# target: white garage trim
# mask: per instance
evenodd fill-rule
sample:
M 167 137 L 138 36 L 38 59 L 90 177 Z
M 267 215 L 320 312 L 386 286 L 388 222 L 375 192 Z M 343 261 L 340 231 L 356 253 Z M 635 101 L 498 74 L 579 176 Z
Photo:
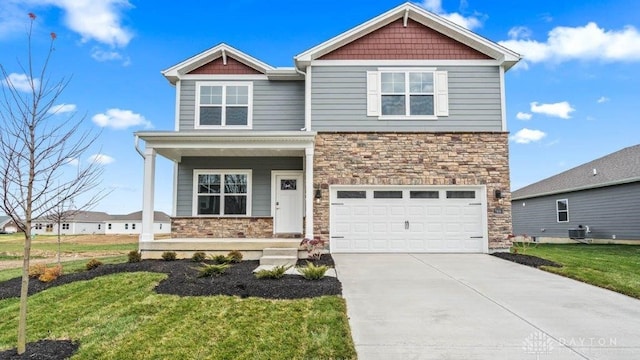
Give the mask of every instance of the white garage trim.
M 485 185 L 473 186 L 459 185 L 431 186 L 331 185 L 330 190 L 330 248 L 332 253 L 381 252 L 413 252 L 417 253 L 434 252 L 463 252 L 488 253 L 487 193 Z

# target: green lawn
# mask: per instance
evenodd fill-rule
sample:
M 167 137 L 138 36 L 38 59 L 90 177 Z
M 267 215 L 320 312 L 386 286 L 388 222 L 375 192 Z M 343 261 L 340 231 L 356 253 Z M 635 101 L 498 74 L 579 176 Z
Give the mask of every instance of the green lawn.
M 108 243 L 109 237 L 104 235 L 94 235 L 95 241 L 87 243 L 86 239 L 88 236 L 82 235 L 80 236 L 63 236 L 61 243 L 61 253 L 70 253 L 100 251 L 129 251 L 137 249 L 137 239 L 133 238 L 130 243 Z M 24 247 L 24 236 L 21 232 L 20 234 L 12 234 L 0 235 L 0 244 L 1 254 L 6 257 L 17 254 L 21 255 Z M 33 253 L 45 252 L 49 253 L 58 251 L 57 236 L 49 235 L 44 236 L 36 236 L 32 243 L 31 249 Z M 102 244 L 99 239 L 106 239 Z
M 157 294 L 151 289 L 167 275 L 141 272 L 111 275 L 52 288 L 29 297 L 28 341 L 41 339 L 69 339 L 81 341 L 80 350 L 72 359 L 331 359 L 352 359 L 356 357 L 349 329 L 344 298 L 334 296 L 297 300 L 272 300 L 223 296 L 185 297 Z M 18 299 L 0 300 L 0 350 L 15 347 L 17 329 Z
M 554 261 L 564 266 L 562 268 L 548 267 L 543 267 L 544 270 L 555 273 L 618 292 L 640 299 L 640 246 L 628 245 L 566 244 L 541 244 L 536 247 L 529 248 L 525 253 Z

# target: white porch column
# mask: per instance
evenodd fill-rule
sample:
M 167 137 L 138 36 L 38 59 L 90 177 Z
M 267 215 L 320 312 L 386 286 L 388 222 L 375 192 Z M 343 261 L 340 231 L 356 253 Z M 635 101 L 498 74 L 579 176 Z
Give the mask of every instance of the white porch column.
M 305 238 L 313 239 L 314 235 L 314 213 L 313 209 L 314 201 L 313 174 L 313 162 L 314 148 L 305 148 L 305 209 L 306 213 L 305 230 Z
M 150 241 L 154 240 L 153 223 L 154 225 L 154 196 L 155 174 L 155 166 L 156 152 L 154 148 L 145 148 L 144 155 L 144 166 L 143 189 L 142 225 L 141 233 L 138 241 Z

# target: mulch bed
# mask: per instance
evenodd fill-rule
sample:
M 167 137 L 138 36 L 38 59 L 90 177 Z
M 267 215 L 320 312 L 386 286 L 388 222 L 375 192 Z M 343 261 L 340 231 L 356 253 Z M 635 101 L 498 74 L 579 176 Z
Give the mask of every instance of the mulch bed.
M 145 260 L 137 263 L 106 264 L 92 270 L 62 275 L 56 280 L 49 283 L 43 283 L 34 278 L 29 281 L 29 295 L 54 287 L 77 281 L 87 280 L 106 275 L 129 272 L 155 272 L 168 274 L 168 278 L 160 282 L 155 289 L 156 293 L 184 296 L 201 296 L 224 295 L 246 297 L 258 297 L 272 299 L 292 299 L 307 298 L 328 295 L 339 295 L 343 292 L 338 278 L 326 276 L 319 280 L 309 281 L 297 275 L 286 275 L 280 279 L 257 279 L 252 272 L 259 265 L 259 261 L 244 261 L 232 265 L 221 277 L 199 278 L 197 269 L 201 265 L 190 260 L 165 261 L 161 260 Z M 67 340 L 42 340 L 27 344 L 26 352 L 18 357 L 16 349 L 0 352 L 0 359 L 56 360 L 70 358 L 77 350 L 80 344 Z M 0 283 L 0 299 L 19 297 L 22 278 L 15 278 Z M 319 259 L 310 261 L 317 265 L 335 266 L 331 255 L 325 254 Z M 306 260 L 299 260 L 297 266 L 306 266 Z
M 499 252 L 490 254 L 502 259 L 514 262 L 520 264 L 537 268 L 544 266 L 558 267 L 562 267 L 562 265 L 549 260 L 529 255 L 516 253 Z
M 49 360 L 68 359 L 79 349 L 79 343 L 68 340 L 42 340 L 26 344 L 26 350 L 24 354 L 18 355 L 16 349 L 7 350 L 0 353 L 0 359 L 7 360 L 19 360 L 23 359 L 36 360 Z

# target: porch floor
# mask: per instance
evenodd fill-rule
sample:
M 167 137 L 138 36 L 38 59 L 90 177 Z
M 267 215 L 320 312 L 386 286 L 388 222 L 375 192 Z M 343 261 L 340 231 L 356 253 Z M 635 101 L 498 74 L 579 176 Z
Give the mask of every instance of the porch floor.
M 299 248 L 300 239 L 272 238 L 173 238 L 169 239 L 162 239 L 150 241 L 139 241 L 139 249 L 144 259 L 161 258 L 162 253 L 166 251 L 171 251 L 176 252 L 178 258 L 190 258 L 196 252 L 204 252 L 208 255 L 225 255 L 230 251 L 235 250 L 242 251 L 244 260 L 256 260 L 261 258 L 264 248 Z M 298 251 L 298 258 L 306 258 L 306 251 Z

